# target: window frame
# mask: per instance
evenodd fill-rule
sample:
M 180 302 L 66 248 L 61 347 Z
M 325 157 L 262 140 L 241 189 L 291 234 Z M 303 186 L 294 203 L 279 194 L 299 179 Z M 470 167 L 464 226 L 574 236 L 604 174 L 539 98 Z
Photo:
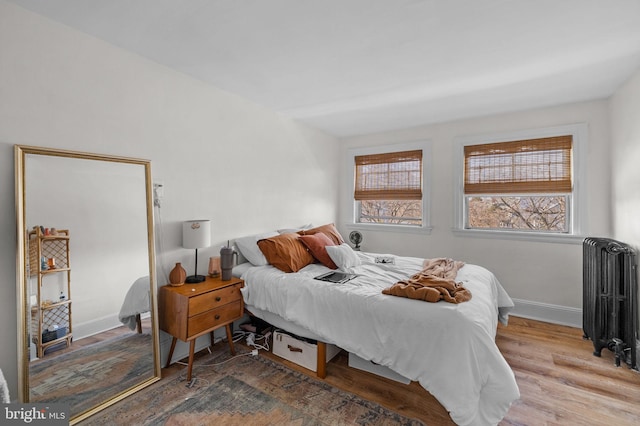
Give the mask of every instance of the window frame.
M 346 168 L 348 187 L 346 205 L 351 205 L 351 212 L 349 220 L 345 227 L 350 229 L 416 233 L 421 233 L 430 234 L 432 229 L 431 225 L 430 196 L 431 169 L 432 165 L 431 157 L 431 143 L 427 140 L 421 140 L 419 141 L 407 142 L 388 145 L 367 147 L 351 148 L 347 150 Z M 369 155 L 408 151 L 422 150 L 422 222 L 421 226 L 396 224 L 363 223 L 357 222 L 359 211 L 359 201 L 354 199 L 355 179 L 355 156 Z
M 462 236 L 567 243 L 582 243 L 587 226 L 586 221 L 587 217 L 586 198 L 587 193 L 586 158 L 588 138 L 588 127 L 586 123 L 573 124 L 495 134 L 463 136 L 455 138 L 454 163 L 454 211 L 455 221 L 453 233 Z M 468 221 L 467 210 L 467 196 L 464 192 L 464 146 L 552 137 L 570 134 L 573 138 L 572 153 L 572 172 L 573 188 L 572 192 L 567 194 L 568 204 L 566 213 L 569 224 L 568 232 L 548 232 L 532 230 L 525 230 L 475 229 L 467 228 Z M 521 195 L 530 196 L 541 194 L 514 194 L 509 195 L 517 196 Z M 490 197 L 497 194 L 482 194 Z M 476 196 L 480 194 L 471 194 Z

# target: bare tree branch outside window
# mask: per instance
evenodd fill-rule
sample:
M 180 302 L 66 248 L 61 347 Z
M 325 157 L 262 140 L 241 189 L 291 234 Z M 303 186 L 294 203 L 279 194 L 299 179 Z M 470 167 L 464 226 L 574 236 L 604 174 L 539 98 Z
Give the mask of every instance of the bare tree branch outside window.
M 567 198 L 564 194 L 555 196 L 480 196 L 467 198 L 468 214 L 468 227 L 478 229 L 501 229 L 528 230 L 558 232 L 567 232 Z
M 422 201 L 418 200 L 364 200 L 360 202 L 359 223 L 396 224 L 422 226 Z

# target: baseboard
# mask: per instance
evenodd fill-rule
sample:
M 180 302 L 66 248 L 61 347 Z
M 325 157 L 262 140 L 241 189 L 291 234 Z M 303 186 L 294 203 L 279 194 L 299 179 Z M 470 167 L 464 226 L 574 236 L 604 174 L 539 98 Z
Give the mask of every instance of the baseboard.
M 160 330 L 160 337 L 159 341 L 161 358 L 161 366 L 165 368 L 172 340 L 172 336 Z M 172 362 L 174 363 L 188 357 L 190 344 L 182 341 L 178 339 L 172 357 Z M 197 338 L 195 343 L 194 354 L 210 346 L 210 335 L 208 333 Z M 214 331 L 214 339 L 216 343 L 223 339 L 226 339 L 226 329 L 222 327 Z M 239 324 L 243 323 L 249 318 L 245 315 L 241 319 L 234 322 L 232 328 L 232 332 L 239 330 Z
M 513 299 L 515 308 L 509 313 L 515 316 L 568 326 L 582 328 L 582 309 L 550 304 L 518 299 Z
M 119 320 L 117 312 L 100 318 L 95 318 L 80 324 L 73 323 L 73 338 L 76 340 L 91 336 L 123 325 Z
M 107 331 L 119 327 L 124 326 L 119 318 L 119 314 L 114 313 L 109 315 L 89 321 L 77 324 L 73 322 L 73 339 L 77 340 Z M 143 320 L 150 317 L 150 312 L 141 313 L 141 319 Z M 148 332 L 148 330 L 144 330 L 142 331 Z
M 161 365 L 163 368 L 166 366 L 168 353 L 171 345 L 172 336 L 162 331 L 160 331 L 160 338 Z M 178 339 L 172 357 L 172 364 L 188 357 L 190 344 L 182 341 Z M 197 338 L 195 345 L 195 353 L 210 346 L 210 337 L 208 333 Z M 214 331 L 214 338 L 217 340 L 223 336 L 218 333 L 225 333 L 225 328 Z

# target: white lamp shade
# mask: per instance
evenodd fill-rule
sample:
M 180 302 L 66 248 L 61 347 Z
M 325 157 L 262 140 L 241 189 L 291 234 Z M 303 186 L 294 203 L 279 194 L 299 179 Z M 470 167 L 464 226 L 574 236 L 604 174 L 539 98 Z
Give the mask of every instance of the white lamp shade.
M 211 242 L 211 226 L 209 220 L 192 220 L 183 222 L 183 240 L 182 247 L 190 249 L 195 249 L 209 247 Z

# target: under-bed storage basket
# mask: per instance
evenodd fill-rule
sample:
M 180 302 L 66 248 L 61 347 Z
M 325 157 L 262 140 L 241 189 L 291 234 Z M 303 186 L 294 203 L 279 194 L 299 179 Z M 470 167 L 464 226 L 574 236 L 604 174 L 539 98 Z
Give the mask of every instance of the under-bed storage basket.
M 317 342 L 313 340 L 301 338 L 280 329 L 274 331 L 273 340 L 273 354 L 274 354 L 317 373 Z M 327 362 L 336 356 L 340 352 L 340 348 L 331 344 L 326 344 L 326 360 Z

